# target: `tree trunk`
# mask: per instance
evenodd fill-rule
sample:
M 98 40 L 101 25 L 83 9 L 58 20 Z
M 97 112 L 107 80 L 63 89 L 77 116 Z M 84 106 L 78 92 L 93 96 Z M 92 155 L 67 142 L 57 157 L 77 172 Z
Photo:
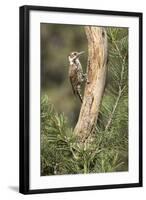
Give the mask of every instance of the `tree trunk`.
M 83 100 L 78 121 L 74 130 L 75 134 L 77 134 L 78 137 L 80 141 L 84 143 L 88 137 L 92 134 L 95 129 L 96 124 L 98 116 L 99 110 L 100 105 L 104 91 L 106 78 L 107 68 L 107 36 L 105 28 L 99 27 L 86 26 L 85 29 L 86 34 L 88 41 L 88 58 L 87 75 L 89 83 L 86 83 L 85 88 Z

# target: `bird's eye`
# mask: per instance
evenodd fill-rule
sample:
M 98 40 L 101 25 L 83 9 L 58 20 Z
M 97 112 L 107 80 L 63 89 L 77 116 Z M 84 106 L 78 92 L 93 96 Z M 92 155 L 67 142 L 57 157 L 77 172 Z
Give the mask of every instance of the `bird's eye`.
M 74 55 L 76 56 L 77 54 L 75 51 Z

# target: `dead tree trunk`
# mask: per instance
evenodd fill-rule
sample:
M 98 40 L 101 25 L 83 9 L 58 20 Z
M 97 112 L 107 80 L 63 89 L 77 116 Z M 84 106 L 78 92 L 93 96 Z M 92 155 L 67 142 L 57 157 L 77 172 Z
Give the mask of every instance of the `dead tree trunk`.
M 78 121 L 74 130 L 75 133 L 78 137 L 81 142 L 85 142 L 85 141 L 93 132 L 94 131 L 98 116 L 99 110 L 100 105 L 104 91 L 106 78 L 107 66 L 107 36 L 105 28 L 99 27 L 86 26 L 85 29 L 86 34 L 88 41 L 88 57 L 87 74 L 89 82 L 90 83 L 86 83 L 85 88 L 83 100 Z

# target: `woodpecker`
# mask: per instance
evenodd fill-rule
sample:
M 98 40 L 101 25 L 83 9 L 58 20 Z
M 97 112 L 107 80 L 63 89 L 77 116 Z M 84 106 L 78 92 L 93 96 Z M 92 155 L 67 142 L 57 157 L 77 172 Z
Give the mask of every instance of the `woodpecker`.
M 79 56 L 83 54 L 85 52 L 81 51 L 83 52 L 71 52 L 68 57 L 69 61 L 69 77 L 72 87 L 73 93 L 78 96 L 82 104 L 83 99 L 82 101 L 81 89 L 81 86 L 83 82 L 87 80 L 87 75 L 83 73 L 82 65 L 81 64 L 79 60 Z M 86 82 L 89 83 L 89 81 Z

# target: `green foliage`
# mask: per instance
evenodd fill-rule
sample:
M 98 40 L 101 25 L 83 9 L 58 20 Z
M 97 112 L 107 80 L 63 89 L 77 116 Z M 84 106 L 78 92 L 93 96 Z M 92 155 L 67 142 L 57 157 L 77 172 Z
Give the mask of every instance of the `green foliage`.
M 107 28 L 108 37 L 109 55 L 107 83 L 101 106 L 96 129 L 94 136 L 89 141 L 84 144 L 78 143 L 76 137 L 73 133 L 73 131 L 66 116 L 63 112 L 58 112 L 55 106 L 52 105 L 50 98 L 42 93 L 41 102 L 41 175 L 73 174 L 86 173 L 99 173 L 103 172 L 128 171 L 128 28 Z

